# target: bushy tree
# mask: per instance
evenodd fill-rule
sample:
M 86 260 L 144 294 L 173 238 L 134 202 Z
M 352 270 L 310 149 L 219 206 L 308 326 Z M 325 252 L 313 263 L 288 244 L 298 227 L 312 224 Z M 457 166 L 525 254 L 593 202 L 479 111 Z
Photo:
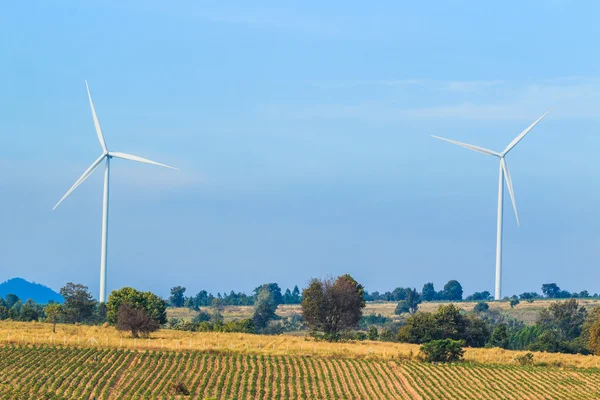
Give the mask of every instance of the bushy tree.
M 436 340 L 423 344 L 420 349 L 424 356 L 426 362 L 454 362 L 460 360 L 464 354 L 464 349 L 463 351 L 464 342 L 450 339 L 443 339 L 439 340 Z
M 313 279 L 302 295 L 302 312 L 307 325 L 314 331 L 322 331 L 333 340 L 342 331 L 356 327 L 362 316 L 362 310 L 365 306 L 364 288 L 349 275 L 342 275 L 335 279 Z
M 157 320 L 153 318 L 142 308 L 133 306 L 127 302 L 125 302 L 120 304 L 118 308 L 116 328 L 122 331 L 130 331 L 133 337 L 136 338 L 141 334 L 143 336 L 147 336 L 151 333 L 159 329 L 160 325 Z
M 166 302 L 161 298 L 150 292 L 142 292 L 132 288 L 126 287 L 110 293 L 107 305 L 107 319 L 109 323 L 116 324 L 119 311 L 121 304 L 128 303 L 130 307 L 145 311 L 146 314 L 160 325 L 164 324 L 167 320 L 166 315 Z
M 536 324 L 539 334 L 536 340 L 531 346 L 532 350 L 553 352 L 576 353 L 586 353 L 590 351 L 587 348 L 588 344 L 581 336 L 584 332 L 583 327 L 588 313 L 584 307 L 579 305 L 575 299 L 571 299 L 567 301 L 552 303 L 548 308 L 541 310 Z
M 435 288 L 433 283 L 429 282 L 424 285 L 422 290 L 422 294 L 421 294 L 423 301 L 431 301 L 435 300 L 436 294 Z
M 443 293 L 444 300 L 454 301 L 458 301 L 462 300 L 463 292 L 462 286 L 457 280 L 451 280 L 444 286 Z
M 561 290 L 556 283 L 550 283 L 546 284 L 542 284 L 542 291 L 545 296 L 549 298 L 557 298 L 560 296 Z
M 580 336 L 582 332 L 582 328 L 587 316 L 587 312 L 585 308 L 578 303 L 574 298 L 566 301 L 553 303 L 546 309 L 543 309 L 540 313 L 536 325 L 543 331 L 555 331 L 559 340 L 573 340 Z
M 16 303 L 20 301 L 19 297 L 17 295 L 13 294 L 7 294 L 5 297 L 6 305 L 5 305 L 7 309 L 11 309 Z
M 37 305 L 32 299 L 28 299 L 22 306 L 21 311 L 20 320 L 26 322 L 39 320 L 42 317 L 43 311 L 42 307 Z
M 255 329 L 264 329 L 270 321 L 276 318 L 277 305 L 272 292 L 267 285 L 264 285 L 258 290 L 254 307 L 253 321 Z
M 508 330 L 506 324 L 498 324 L 493 331 L 488 344 L 492 347 L 501 347 L 499 348 L 507 349 L 509 345 L 509 341 Z
M 171 295 L 169 298 L 169 303 L 174 307 L 183 307 L 185 302 L 185 295 L 186 288 L 181 286 L 177 286 L 172 288 L 171 289 Z
M 398 340 L 404 342 L 421 344 L 434 340 L 444 339 L 463 340 L 470 346 L 477 347 L 483 346 L 489 338 L 489 330 L 485 321 L 473 315 L 469 316 L 463 315 L 458 307 L 453 304 L 440 306 L 434 313 L 418 313 L 406 319 L 406 325 L 400 328 L 398 332 Z
M 478 313 L 485 312 L 489 310 L 489 306 L 487 302 L 481 301 L 479 301 L 474 307 L 473 311 Z
M 399 302 L 395 310 L 395 314 L 399 315 L 406 312 L 413 314 L 418 310 L 418 306 L 421 302 L 421 297 L 414 287 L 413 289 L 406 288 L 405 291 L 404 299 Z
M 49 322 L 53 324 L 53 333 L 56 333 L 56 325 L 62 314 L 62 308 L 61 304 L 55 303 L 50 303 L 46 305 L 45 309 L 45 313 L 47 317 L 48 322 Z
M 492 300 L 492 297 L 489 291 L 484 291 L 480 292 L 476 292 L 466 297 L 465 301 L 487 301 Z
M 520 303 L 519 299 L 515 296 L 514 296 L 510 299 L 509 304 L 512 309 Z
M 371 326 L 368 331 L 368 339 L 373 341 L 377 340 L 379 336 L 377 327 L 375 326 Z
M 283 304 L 283 298 L 282 294 L 281 289 L 277 283 L 269 283 L 260 286 L 254 289 L 255 296 L 257 296 L 259 291 L 264 287 L 266 286 L 273 296 L 273 298 L 277 306 L 278 305 Z
M 60 289 L 60 293 L 64 300 L 63 307 L 63 314 L 66 322 L 73 323 L 90 322 L 93 318 L 96 303 L 87 286 L 70 282 Z

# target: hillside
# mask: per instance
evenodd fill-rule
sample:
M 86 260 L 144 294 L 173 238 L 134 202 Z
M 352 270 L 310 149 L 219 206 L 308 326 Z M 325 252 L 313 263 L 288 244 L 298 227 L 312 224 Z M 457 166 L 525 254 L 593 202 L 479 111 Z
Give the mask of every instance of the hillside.
M 0 297 L 4 297 L 8 294 L 13 294 L 18 296 L 23 302 L 29 299 L 33 299 L 36 303 L 45 304 L 49 301 L 62 302 L 63 300 L 61 295 L 48 287 L 40 284 L 29 282 L 21 278 L 13 278 L 0 284 Z

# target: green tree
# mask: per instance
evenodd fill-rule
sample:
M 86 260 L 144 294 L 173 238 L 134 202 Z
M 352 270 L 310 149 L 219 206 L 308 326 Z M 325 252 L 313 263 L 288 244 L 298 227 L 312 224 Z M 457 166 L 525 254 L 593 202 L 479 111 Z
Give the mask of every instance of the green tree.
M 297 285 L 295 285 L 292 291 L 292 296 L 293 304 L 300 304 L 301 300 L 300 290 L 299 289 Z
M 70 282 L 60 289 L 60 294 L 64 299 L 63 308 L 63 312 L 65 320 L 70 323 L 76 323 L 89 322 L 93 317 L 96 303 L 88 289 L 88 287 L 80 284 L 75 284 Z
M 263 285 L 258 291 L 254 307 L 253 321 L 255 329 L 264 329 L 270 321 L 276 318 L 277 305 L 274 298 L 273 293 L 269 289 L 268 285 Z
M 433 283 L 429 282 L 424 285 L 422 291 L 422 297 L 423 301 L 431 301 L 435 300 L 436 294 L 435 288 Z
M 254 289 L 255 296 L 256 295 L 258 295 L 259 290 L 264 287 L 268 287 L 268 290 L 272 293 L 273 297 L 274 300 L 277 305 L 283 304 L 283 298 L 282 294 L 281 289 L 277 283 L 269 283 L 260 286 Z
M 62 314 L 62 308 L 61 304 L 55 303 L 50 303 L 46 305 L 45 309 L 45 313 L 49 322 L 53 324 L 53 333 L 56 333 L 56 325 Z
M 377 340 L 379 336 L 377 327 L 375 326 L 371 326 L 368 331 L 368 339 L 373 341 Z
M 516 297 L 511 298 L 509 303 L 511 308 L 513 308 L 519 304 L 520 303 L 519 299 L 515 296 Z
M 19 297 L 16 295 L 12 294 L 8 294 L 5 296 L 6 302 L 6 307 L 7 309 L 11 309 L 16 303 L 20 301 Z
M 548 284 L 543 284 L 542 287 L 542 291 L 545 296 L 549 298 L 557 298 L 560 296 L 561 290 L 557 285 L 556 283 L 550 283 Z
M 9 318 L 9 311 L 6 307 L 5 305 L 0 305 L 0 320 L 4 320 Z
M 171 295 L 169 298 L 169 303 L 174 307 L 183 307 L 185 302 L 185 298 L 184 294 L 186 290 L 186 288 L 181 286 L 177 286 L 172 288 L 171 289 Z
M 335 339 L 341 331 L 348 330 L 357 326 L 362 316 L 362 311 L 365 306 L 365 294 L 364 287 L 354 280 L 350 275 L 346 274 L 333 279 L 319 280 L 314 278 L 302 293 L 302 312 L 307 325 L 314 331 L 322 331 L 331 339 Z
M 509 348 L 509 341 L 508 330 L 506 324 L 498 324 L 493 331 L 488 344 L 492 347 L 499 347 L 505 349 Z
M 413 289 L 405 288 L 404 300 L 400 301 L 397 306 L 395 310 L 395 314 L 399 315 L 405 312 L 409 312 L 410 314 L 414 314 L 418 310 L 418 306 L 421 302 L 421 297 L 414 287 Z
M 462 300 L 463 292 L 462 286 L 457 280 L 451 280 L 444 286 L 443 293 L 444 300 L 457 301 Z
M 109 323 L 116 325 L 119 309 L 122 304 L 127 303 L 134 308 L 144 310 L 147 315 L 161 325 L 167 323 L 166 310 L 166 302 L 156 295 L 150 292 L 142 292 L 129 287 L 125 287 L 110 294 L 107 305 L 107 319 Z
M 543 309 L 540 313 L 536 325 L 543 331 L 552 331 L 556 333 L 558 340 L 573 340 L 581 335 L 583 326 L 587 316 L 587 312 L 585 308 L 578 303 L 574 298 L 566 301 L 552 303 L 547 309 Z
M 462 347 L 465 343 L 463 341 L 459 341 L 448 339 L 444 339 L 440 340 L 436 340 L 423 344 L 420 349 L 424 355 L 427 362 L 454 362 L 460 360 L 464 354 Z
M 20 318 L 23 321 L 27 322 L 32 321 L 37 321 L 42 315 L 42 311 L 40 306 L 39 308 L 32 299 L 28 299 L 23 305 L 21 309 L 21 313 Z
M 484 312 L 489 310 L 489 306 L 487 302 L 481 301 L 479 301 L 474 307 L 473 311 L 479 313 Z

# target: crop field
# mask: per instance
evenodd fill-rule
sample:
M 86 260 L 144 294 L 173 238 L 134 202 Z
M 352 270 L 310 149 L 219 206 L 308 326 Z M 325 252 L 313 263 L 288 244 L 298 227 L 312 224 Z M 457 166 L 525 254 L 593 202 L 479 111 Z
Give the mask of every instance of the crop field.
M 224 399 L 596 399 L 600 397 L 600 369 L 563 369 L 552 367 L 525 367 L 510 365 L 464 363 L 432 365 L 414 361 L 262 355 L 237 353 L 190 351 L 139 351 L 108 348 L 85 348 L 41 345 L 37 346 L 5 345 L 0 348 L 0 399 L 203 399 L 207 398 Z M 188 395 L 176 394 L 175 386 L 185 389 Z

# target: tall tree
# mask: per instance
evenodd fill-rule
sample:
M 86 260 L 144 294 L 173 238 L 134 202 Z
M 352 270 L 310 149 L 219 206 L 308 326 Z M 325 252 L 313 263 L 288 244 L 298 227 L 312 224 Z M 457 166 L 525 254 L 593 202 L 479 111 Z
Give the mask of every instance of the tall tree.
M 297 285 L 295 285 L 292 291 L 292 294 L 293 304 L 300 304 L 301 300 L 300 290 L 299 289 Z
M 312 330 L 325 332 L 332 340 L 342 331 L 354 328 L 359 322 L 362 316 L 362 310 L 365 306 L 365 292 L 363 286 L 354 280 L 350 275 L 346 274 L 335 279 L 313 279 L 302 294 L 302 311 L 306 322 Z
M 76 284 L 70 282 L 60 289 L 60 295 L 64 298 L 63 309 L 64 317 L 67 322 L 74 323 L 88 322 L 93 318 L 96 302 L 89 291 L 87 286 Z
M 267 285 L 263 285 L 258 291 L 254 307 L 253 321 L 256 329 L 263 329 L 268 325 L 269 321 L 275 318 L 277 306 L 272 292 Z
M 433 283 L 429 282 L 424 285 L 422 291 L 422 297 L 423 301 L 431 301 L 435 300 L 436 294 L 435 288 Z
M 260 286 L 254 289 L 255 296 L 256 295 L 258 295 L 259 290 L 265 286 L 267 286 L 269 291 L 272 293 L 274 300 L 277 305 L 283 304 L 283 298 L 282 294 L 281 289 L 277 283 L 269 283 Z
M 444 287 L 443 292 L 444 299 L 452 301 L 458 301 L 462 300 L 463 292 L 462 286 L 458 281 L 454 280 L 450 280 Z
M 13 294 L 8 294 L 5 296 L 6 302 L 6 307 L 7 309 L 11 309 L 14 305 L 15 304 L 20 300 L 18 296 Z
M 184 294 L 186 290 L 186 288 L 181 286 L 177 286 L 172 288 L 171 289 L 171 295 L 169 299 L 170 304 L 174 307 L 183 307 L 185 302 L 185 298 Z
M 561 295 L 561 290 L 556 283 L 550 283 L 546 284 L 542 284 L 542 291 L 545 296 L 549 298 L 557 298 Z
M 49 322 L 53 324 L 53 333 L 56 333 L 56 325 L 59 319 L 62 314 L 62 307 L 60 304 L 56 303 L 50 303 L 46 305 L 45 310 L 46 315 Z

